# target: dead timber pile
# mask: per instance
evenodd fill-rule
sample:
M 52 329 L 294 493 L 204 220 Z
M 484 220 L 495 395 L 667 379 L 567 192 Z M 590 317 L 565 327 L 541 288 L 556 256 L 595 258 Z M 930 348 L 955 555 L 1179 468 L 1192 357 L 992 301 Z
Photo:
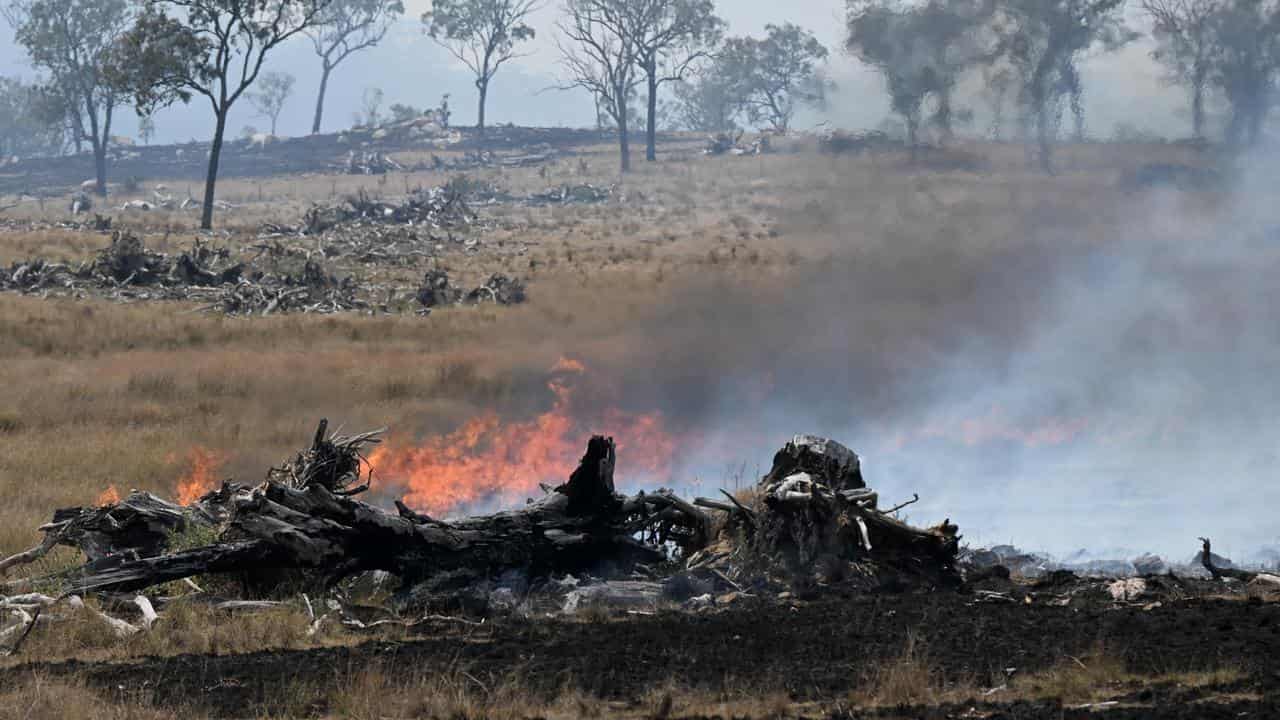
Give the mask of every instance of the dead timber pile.
M 742 139 L 744 134 L 741 130 L 730 133 L 719 133 L 709 136 L 703 151 L 704 155 L 714 156 L 727 155 L 741 156 L 766 154 L 772 150 L 768 135 L 762 135 L 748 144 L 743 144 Z
M 114 231 L 109 245 L 98 252 L 92 260 L 76 264 L 46 262 L 40 259 L 15 263 L 9 269 L 0 269 L 0 289 L 44 296 L 73 296 L 96 295 L 118 301 L 165 300 L 198 302 L 203 310 L 238 315 L 293 311 L 326 313 L 369 308 L 351 279 L 334 278 L 318 261 L 306 260 L 299 268 L 268 271 L 233 258 L 229 249 L 213 247 L 198 238 L 188 249 L 174 256 L 148 249 L 139 236 L 127 231 Z
M 241 579 L 245 593 L 325 592 L 371 574 L 398 577 L 397 608 L 433 612 L 442 607 L 489 612 L 539 604 L 568 612 L 593 603 L 654 604 L 661 600 L 699 607 L 729 600 L 842 582 L 857 571 L 859 587 L 882 586 L 867 581 L 878 573 L 917 578 L 928 588 L 954 576 L 956 527 L 945 523 L 930 531 L 907 526 L 876 507 L 875 494 L 863 486 L 854 453 L 831 441 L 800 436 L 778 453 L 773 470 L 759 482 L 756 501 L 686 501 L 666 490 L 624 496 L 614 488 L 615 446 L 612 438 L 593 436 L 578 466 L 565 482 L 516 510 L 449 521 L 429 517 L 396 501 L 394 513 L 355 499 L 369 488 L 373 474 L 362 451 L 379 440 L 380 431 L 337 438 L 322 420 L 309 446 L 253 487 L 229 481 L 185 507 L 139 491 L 106 506 L 57 509 L 34 548 L 0 561 L 0 574 L 31 564 L 60 544 L 80 549 L 84 565 L 49 576 L 0 581 L 0 593 L 31 593 L 33 587 L 58 587 L 61 597 L 35 600 L 38 607 L 91 592 L 136 607 L 153 607 L 143 590 L 166 583 L 219 574 Z M 36 622 L 25 607 L 16 627 L 24 635 Z M 0 599 L 0 610 L 14 599 Z
M 120 299 L 173 299 L 185 297 L 184 288 L 194 285 L 214 286 L 239 282 L 244 268 L 243 264 L 232 262 L 228 251 L 211 247 L 200 240 L 195 240 L 190 249 L 174 257 L 149 250 L 140 237 L 130 232 L 117 230 L 113 233 L 109 245 L 98 252 L 92 260 L 76 264 L 46 262 L 40 259 L 14 263 L 8 270 L 0 270 L 0 288 L 28 293 L 69 292 L 97 289 Z
M 725 512 L 727 529 L 717 541 L 689 560 L 690 571 L 707 570 L 741 584 L 754 582 L 831 584 L 848 581 L 868 588 L 890 583 L 933 586 L 958 584 L 961 578 L 956 565 L 959 536 L 957 527 L 948 520 L 928 529 L 912 527 L 896 518 L 896 512 L 919 498 L 883 510 L 877 493 L 863 483 L 858 455 L 837 442 L 817 437 L 799 435 L 776 453 L 771 470 L 760 481 L 748 503 L 726 494 L 727 502 L 700 498 L 694 504 Z
M 458 229 L 471 226 L 478 218 L 468 206 L 465 195 L 447 186 L 414 190 L 398 205 L 370 198 L 364 191 L 348 199 L 345 206 L 316 206 L 307 212 L 301 232 L 307 235 L 319 235 L 339 226 L 378 224 L 421 225 L 437 229 Z
M 572 185 L 563 185 L 551 188 L 540 193 L 531 194 L 526 198 L 525 203 L 530 206 L 538 206 L 603 203 L 608 201 L 614 196 L 614 187 L 599 187 L 588 183 Z
M 301 312 L 327 314 L 358 310 L 368 310 L 373 306 L 361 297 L 360 288 L 351 277 L 338 278 L 328 273 L 318 261 L 307 260 L 299 273 L 255 273 L 254 282 L 245 281 L 223 288 L 212 296 L 213 302 L 202 307 L 206 310 L 219 311 L 229 315 L 265 315 L 280 312 Z
M 882 131 L 851 132 L 837 129 L 824 132 L 818 139 L 818 146 L 819 152 L 835 155 L 844 154 L 860 154 L 866 152 L 875 152 L 901 148 L 903 144 L 893 139 Z
M 527 149 L 517 154 L 503 155 L 487 151 L 472 151 L 459 156 L 444 158 L 433 154 L 429 163 L 423 163 L 414 169 L 457 172 L 489 168 L 513 168 L 534 166 L 550 162 L 564 154 L 547 145 Z
M 500 273 L 495 273 L 483 284 L 469 291 L 464 290 L 452 282 L 447 272 L 443 270 L 433 269 L 426 272 L 416 298 L 426 311 L 436 307 L 458 304 L 475 304 L 490 302 L 504 305 L 519 304 L 526 300 L 526 292 L 524 284 L 519 280 Z

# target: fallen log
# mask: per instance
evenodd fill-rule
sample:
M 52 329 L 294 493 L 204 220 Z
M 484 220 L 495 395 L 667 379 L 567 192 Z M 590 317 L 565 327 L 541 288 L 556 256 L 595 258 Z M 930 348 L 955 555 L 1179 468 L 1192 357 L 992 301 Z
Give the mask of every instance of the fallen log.
M 1210 538 L 1201 537 L 1202 546 L 1201 563 L 1214 579 L 1228 578 L 1248 582 L 1253 580 L 1257 577 L 1258 573 L 1232 568 L 1220 567 L 1214 563 Z
M 610 571 L 624 573 L 638 565 L 664 562 L 668 558 L 661 546 L 668 540 L 694 549 L 705 542 L 710 520 L 694 507 L 664 492 L 627 497 L 615 493 L 613 483 L 615 452 L 613 439 L 595 436 L 569 481 L 522 509 L 445 523 L 409 511 L 393 514 L 346 496 L 348 482 L 333 483 L 332 475 L 301 488 L 270 480 L 251 490 L 229 484 L 225 490 L 231 510 L 218 543 L 179 552 L 137 556 L 114 555 L 92 561 L 63 577 L 69 592 L 82 593 L 92 591 L 128 592 L 201 574 L 299 569 L 326 587 L 360 571 L 383 570 L 399 577 L 408 587 L 430 580 L 438 586 L 460 586 L 516 568 L 536 578 L 555 574 Z M 120 544 L 108 534 L 108 545 Z M 651 544 L 636 538 L 653 537 Z
M 252 488 L 230 482 L 185 507 L 137 491 L 111 506 L 57 510 L 40 546 L 21 555 L 37 554 L 38 548 L 59 543 L 80 547 L 88 560 L 83 566 L 43 579 L 66 594 L 121 593 L 131 602 L 143 588 L 211 573 L 238 576 L 253 595 L 269 595 L 286 588 L 328 588 L 355 574 L 379 570 L 401 580 L 399 599 L 407 606 L 426 606 L 514 574 L 529 582 L 584 573 L 607 580 L 654 579 L 684 570 L 702 585 L 739 590 L 761 583 L 862 578 L 872 587 L 882 571 L 886 578 L 913 576 L 932 586 L 960 580 L 955 564 L 959 534 L 949 520 L 929 529 L 910 526 L 878 507 L 878 495 L 863 484 L 857 455 L 835 441 L 799 435 L 775 456 L 774 467 L 760 482 L 750 502 L 725 493 L 727 503 L 700 499 L 691 504 L 667 491 L 621 495 L 614 488 L 615 447 L 612 438 L 594 436 L 569 480 L 517 510 L 445 522 L 398 503 L 392 512 L 354 498 L 369 486 L 361 447 L 378 440 L 375 432 L 344 438 L 329 436 L 323 420 L 307 449 Z M 172 550 L 173 537 L 194 525 L 208 526 L 215 540 L 198 547 Z M 715 524 L 699 506 L 728 513 L 730 522 Z M 0 586 L 34 586 L 35 578 Z M 309 613 L 316 629 L 325 619 Z

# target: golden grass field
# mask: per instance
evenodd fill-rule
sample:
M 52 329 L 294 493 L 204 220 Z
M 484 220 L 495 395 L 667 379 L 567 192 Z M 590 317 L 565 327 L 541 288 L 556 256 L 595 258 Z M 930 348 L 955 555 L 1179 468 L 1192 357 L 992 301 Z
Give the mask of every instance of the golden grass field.
M 1134 196 L 1116 189 L 1123 173 L 1147 162 L 1203 162 L 1190 149 L 1096 144 L 1063 149 L 1059 176 L 1041 176 L 1017 146 L 974 145 L 963 150 L 986 159 L 990 169 L 979 173 L 908 167 L 901 156 L 826 157 L 810 152 L 741 158 L 704 158 L 686 150 L 656 164 L 642 164 L 621 184 L 626 199 L 598 206 L 482 209 L 495 223 L 479 253 L 445 261 L 464 280 L 502 270 L 529 280 L 530 302 L 521 306 L 448 309 L 429 315 L 226 317 L 198 313 L 182 303 L 118 303 L 0 295 L 0 557 L 30 547 L 54 508 L 90 503 L 109 485 L 171 495 L 194 447 L 208 448 L 225 458 L 224 475 L 251 482 L 304 444 L 321 416 L 354 431 L 385 426 L 417 433 L 449 431 L 481 411 L 496 409 L 511 415 L 535 412 L 547 403 L 543 376 L 561 355 L 571 354 L 605 377 L 643 376 L 669 359 L 672 348 L 707 327 L 682 320 L 708 312 L 718 287 L 752 313 L 787 295 L 789 283 L 841 257 L 880 268 L 883 257 L 918 271 L 893 276 L 912 291 L 875 294 L 885 326 L 928 328 L 926 317 L 1030 241 L 1063 247 L 1122 241 L 1133 226 Z M 351 641 L 337 632 L 308 639 L 301 610 L 250 620 L 205 616 L 193 609 L 147 637 L 120 641 L 88 620 L 34 636 L 22 660 L 65 657 L 104 659 L 184 652 L 228 652 Z M 367 668 L 345 688 L 296 688 L 288 716 L 317 692 L 338 693 L 339 717 L 528 715 L 516 686 L 480 696 L 459 677 L 390 678 Z M 424 173 L 377 178 L 320 176 L 220 183 L 220 197 L 242 206 L 217 217 L 221 244 L 252 244 L 259 222 L 295 222 L 307 206 L 362 189 L 389 196 L 448 178 Z M 167 717 L 166 711 L 124 704 L 106 709 L 88 689 L 34 677 L 26 687 L 0 689 L 0 718 Z M 83 259 L 107 241 L 101 234 L 53 228 L 33 231 L 0 230 L 0 265 L 26 258 Z M 535 169 L 475 173 L 513 190 L 539 189 L 560 182 L 616 183 L 612 148 L 603 145 L 588 152 L 586 175 L 576 160 L 559 162 L 542 178 Z M 847 702 L 897 704 L 953 692 L 930 681 L 927 661 L 908 647 L 899 666 L 885 668 L 881 685 Z M 116 225 L 145 230 L 150 247 L 172 250 L 194 238 L 195 216 L 179 213 L 116 213 Z M 1159 219 L 1171 239 L 1199 223 L 1217 222 L 1223 199 L 1212 193 L 1177 193 L 1176 214 Z M 1086 700 L 1100 683 L 1065 669 L 1026 686 L 1029 697 L 1051 692 Z M 682 712 L 736 714 L 732 700 L 687 699 L 675 686 L 651 698 L 654 707 L 674 703 Z M 564 705 L 536 710 L 552 717 L 608 715 L 589 698 L 566 698 Z M 23 206 L 8 217 L 57 221 L 63 207 Z M 410 282 L 420 268 L 385 271 Z M 388 714 L 379 702 L 389 695 L 402 704 Z M 45 568 L 68 562 L 69 551 L 44 561 Z M 726 357 L 747 340 L 736 337 L 723 345 Z M 1126 681 L 1118 669 L 1106 681 Z

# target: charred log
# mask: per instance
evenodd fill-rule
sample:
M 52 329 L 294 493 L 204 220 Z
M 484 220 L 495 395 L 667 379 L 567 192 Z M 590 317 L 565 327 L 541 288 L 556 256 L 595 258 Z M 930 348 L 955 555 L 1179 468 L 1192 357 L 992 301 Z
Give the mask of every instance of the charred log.
M 613 484 L 614 444 L 610 438 L 593 437 L 578 469 L 565 484 L 520 510 L 444 523 L 403 508 L 395 515 L 351 498 L 346 475 L 307 474 L 305 468 L 334 468 L 330 461 L 295 463 L 295 471 L 250 490 L 231 485 L 197 503 L 216 506 L 224 496 L 232 506 L 219 543 L 164 555 L 162 541 L 198 513 L 137 493 L 118 505 L 94 509 L 75 519 L 101 535 L 84 547 L 95 550 L 88 564 L 67 575 L 71 591 L 130 591 L 199 574 L 300 569 L 326 585 L 358 572 L 381 569 L 400 577 L 408 585 L 443 577 L 462 584 L 516 568 L 532 576 L 607 570 L 628 572 L 637 565 L 658 563 L 668 559 L 660 543 L 645 543 L 635 538 L 647 536 L 690 546 L 705 542 L 708 520 L 699 510 L 665 493 L 627 497 L 616 495 Z M 311 449 L 299 457 L 326 458 L 333 448 L 322 424 Z M 125 519 L 119 536 L 106 531 L 108 516 Z M 156 510 L 138 514 L 135 499 L 144 497 Z M 117 550 L 126 544 L 134 551 L 125 555 Z M 349 443 L 338 454 L 351 454 Z
M 1214 556 L 1211 550 L 1211 542 L 1209 538 L 1201 537 L 1202 546 L 1201 563 L 1214 579 L 1228 578 L 1248 582 L 1252 581 L 1257 577 L 1258 573 L 1227 567 L 1222 567 L 1214 562 Z

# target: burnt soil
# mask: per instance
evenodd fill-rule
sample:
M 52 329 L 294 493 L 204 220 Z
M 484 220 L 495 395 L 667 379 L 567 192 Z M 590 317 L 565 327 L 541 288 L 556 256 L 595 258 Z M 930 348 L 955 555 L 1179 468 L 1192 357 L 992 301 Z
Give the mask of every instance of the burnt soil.
M 257 148 L 230 136 L 220 158 L 219 178 L 259 178 L 310 173 L 341 173 L 348 153 L 353 150 L 392 153 L 407 151 L 436 152 L 446 155 L 484 151 L 505 155 L 518 154 L 540 148 L 571 154 L 587 146 L 611 142 L 612 137 L 596 130 L 561 128 L 500 127 L 490 127 L 483 138 L 473 128 L 454 128 L 462 136 L 459 142 L 438 149 L 428 143 L 391 138 L 382 141 L 364 142 L 357 136 L 352 142 L 342 142 L 343 132 L 279 139 Z M 116 148 L 108 164 L 108 182 L 117 183 L 135 177 L 145 180 L 187 181 L 203 183 L 207 170 L 207 153 L 211 143 L 194 141 L 181 145 L 163 145 Z M 0 195 L 24 193 L 57 196 L 73 191 L 82 181 L 94 177 L 93 157 L 90 153 L 49 158 L 31 158 L 0 170 Z M 666 143 L 674 137 L 664 134 L 659 137 Z
M 331 683 L 373 664 L 385 673 L 463 670 L 487 683 L 515 676 L 533 692 L 549 697 L 572 686 L 609 700 L 635 704 L 648 690 L 673 680 L 682 686 L 715 692 L 728 687 L 784 690 L 796 700 L 833 701 L 865 684 L 883 661 L 900 656 L 910 632 L 948 680 L 985 688 L 1002 685 L 1010 667 L 1027 674 L 1096 652 L 1101 645 L 1110 656 L 1123 658 L 1131 672 L 1146 675 L 1231 668 L 1244 677 L 1221 687 L 1144 686 L 1107 709 L 1073 709 L 1056 702 L 999 702 L 996 695 L 953 706 L 837 713 L 831 717 L 938 717 L 1063 718 L 1104 714 L 1108 718 L 1280 717 L 1280 604 L 1234 599 L 1188 599 L 1149 607 L 1095 603 L 1057 608 L 1041 603 L 979 604 L 971 594 L 932 594 L 829 597 L 811 603 L 787 604 L 741 601 L 725 611 L 703 614 L 674 612 L 582 620 L 510 618 L 475 627 L 439 623 L 404 641 L 371 641 L 355 646 L 223 656 L 179 656 L 118 663 L 35 663 L 0 671 L 0 685 L 24 676 L 74 674 L 111 692 L 168 705 L 196 707 L 215 716 L 242 717 L 270 707 L 273 693 L 292 682 Z

